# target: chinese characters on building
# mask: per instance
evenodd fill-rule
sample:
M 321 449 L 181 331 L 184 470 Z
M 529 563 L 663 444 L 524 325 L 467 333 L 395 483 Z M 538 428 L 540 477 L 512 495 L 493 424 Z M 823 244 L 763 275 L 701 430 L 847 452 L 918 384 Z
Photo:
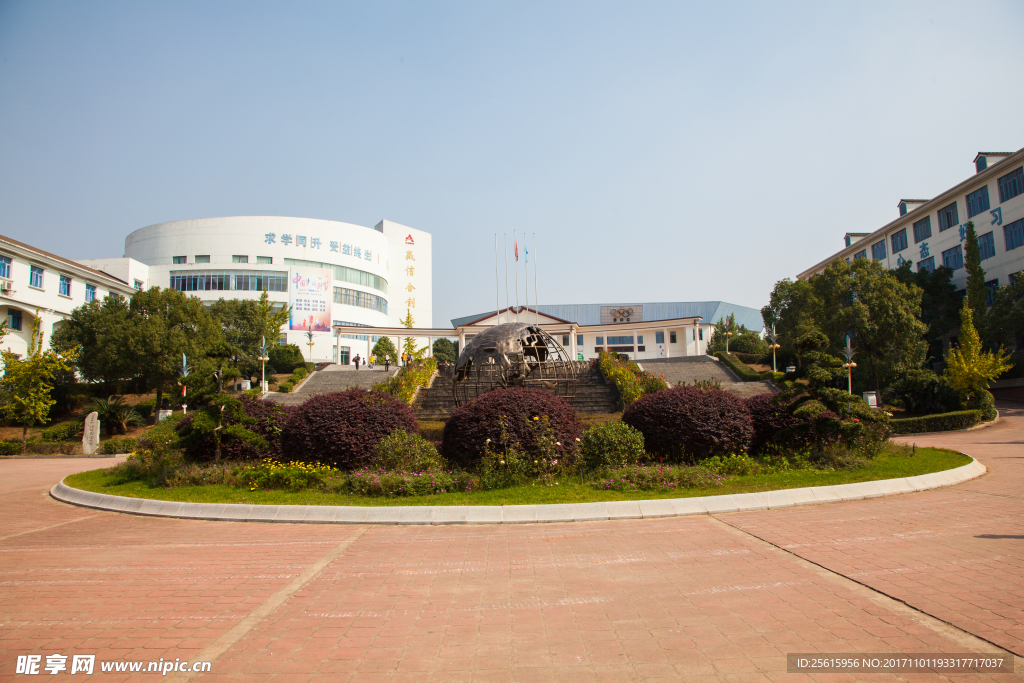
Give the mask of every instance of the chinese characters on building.
M 320 250 L 324 243 L 321 238 L 309 237 L 303 235 L 281 234 L 270 232 L 265 234 L 265 244 L 281 244 L 288 246 L 293 244 L 297 247 L 301 247 Z M 373 250 L 363 247 L 336 241 L 327 241 L 329 252 L 352 256 L 357 259 L 368 261 L 373 261 Z

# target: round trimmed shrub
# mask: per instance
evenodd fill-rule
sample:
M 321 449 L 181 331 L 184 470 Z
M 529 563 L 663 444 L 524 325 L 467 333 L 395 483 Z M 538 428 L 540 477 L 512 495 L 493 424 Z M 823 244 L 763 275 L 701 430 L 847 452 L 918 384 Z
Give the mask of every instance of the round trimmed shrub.
M 559 454 L 564 455 L 574 451 L 578 440 L 582 435 L 582 425 L 573 407 L 564 399 L 539 389 L 513 387 L 505 389 L 495 389 L 458 408 L 446 422 L 442 435 L 441 452 L 452 462 L 464 468 L 475 466 L 483 456 L 489 438 L 493 448 L 501 448 L 503 420 L 510 445 L 515 445 L 529 454 L 538 454 L 538 429 L 530 424 L 534 418 L 546 418 L 556 439 L 561 445 L 557 447 Z
M 783 439 L 782 431 L 805 424 L 805 420 L 794 416 L 788 412 L 786 405 L 775 401 L 775 394 L 765 393 L 744 399 L 743 403 L 751 417 L 753 432 L 751 450 L 755 452 L 762 452 L 768 445 L 788 443 L 794 439 Z
M 754 435 L 750 414 L 738 398 L 722 390 L 680 386 L 645 396 L 626 408 L 621 420 L 643 434 L 647 450 L 671 458 L 683 458 L 693 463 L 715 455 L 728 455 L 746 449 Z
M 582 439 L 581 454 L 583 465 L 586 470 L 594 470 L 600 468 L 609 468 L 613 469 L 638 462 L 644 459 L 646 455 L 643 434 L 623 422 L 606 422 L 587 429 Z
M 268 457 L 278 457 L 280 453 L 281 434 L 287 423 L 290 408 L 242 394 L 239 398 L 245 416 L 256 421 L 244 425 L 246 429 L 260 436 L 267 441 L 269 447 L 264 450 L 235 438 L 223 438 L 221 445 L 222 458 L 231 461 L 259 460 Z M 195 413 L 191 412 L 177 423 L 175 429 L 184 447 L 184 455 L 187 460 L 194 462 L 211 460 L 214 456 L 215 448 L 212 436 L 194 434 L 191 425 Z M 224 427 L 236 424 L 236 420 L 224 419 Z
M 122 454 L 134 452 L 138 446 L 137 439 L 130 437 L 112 437 L 102 442 L 100 446 L 100 452 L 104 454 Z
M 435 445 L 418 434 L 397 430 L 381 440 L 374 449 L 373 464 L 380 469 L 397 472 L 422 472 L 443 470 L 445 463 Z
M 372 464 L 374 449 L 383 438 L 398 430 L 417 432 L 418 424 L 414 411 L 405 403 L 385 394 L 361 389 L 351 389 L 346 391 L 324 394 L 310 398 L 293 412 L 281 436 L 282 452 L 285 459 L 329 464 L 340 469 L 348 470 Z

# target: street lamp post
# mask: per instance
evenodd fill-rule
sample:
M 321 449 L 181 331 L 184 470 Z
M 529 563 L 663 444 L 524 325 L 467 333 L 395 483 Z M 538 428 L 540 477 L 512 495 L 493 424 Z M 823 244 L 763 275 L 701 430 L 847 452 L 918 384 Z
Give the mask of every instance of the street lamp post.
M 313 332 L 309 329 L 306 334 L 308 340 L 307 344 L 310 348 L 309 355 L 309 362 L 312 363 L 311 357 L 312 353 L 312 349 L 314 345 L 313 336 Z
M 259 359 L 261 362 L 261 393 L 265 393 L 267 389 L 265 377 L 265 363 L 269 360 L 268 353 L 268 347 L 265 340 L 265 337 L 262 337 L 262 345 L 260 349 L 260 354 Z
M 727 330 L 725 333 L 726 343 L 726 351 L 727 355 L 730 353 L 729 348 L 729 339 L 732 333 L 731 332 Z
M 852 369 L 858 366 L 852 359 L 856 352 L 850 345 L 850 338 L 847 334 L 847 344 L 846 348 L 841 350 L 841 353 L 846 361 L 842 367 L 848 371 L 848 393 L 852 394 Z
M 781 347 L 777 342 L 777 335 L 775 330 L 775 326 L 773 323 L 771 331 L 766 334 L 766 335 L 771 343 L 770 347 L 772 350 L 773 358 L 772 369 L 773 373 L 776 372 L 776 350 Z
M 186 355 L 183 352 L 182 357 L 182 367 L 180 371 L 182 386 L 182 398 L 183 414 L 187 414 L 187 387 L 185 383 L 190 373 L 190 371 L 187 365 Z M 158 411 L 161 406 L 157 406 Z

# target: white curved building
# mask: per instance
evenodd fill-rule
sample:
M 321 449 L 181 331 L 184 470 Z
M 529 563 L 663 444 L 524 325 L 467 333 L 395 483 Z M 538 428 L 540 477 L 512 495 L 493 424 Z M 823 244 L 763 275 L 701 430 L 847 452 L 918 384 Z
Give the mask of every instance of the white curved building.
M 431 234 L 385 220 L 372 228 L 336 221 L 305 218 L 262 216 L 237 216 L 174 221 L 141 228 L 126 236 L 124 258 L 87 260 L 80 263 L 111 274 L 139 288 L 170 287 L 210 303 L 220 298 L 258 299 L 265 288 L 273 303 L 294 309 L 288 329 L 282 331 L 288 343 L 297 344 L 308 357 L 307 331 L 314 332 L 313 360 L 332 360 L 345 355 L 344 336 L 340 348 L 331 328 L 338 326 L 397 326 L 409 311 L 417 327 L 432 327 L 432 299 Z M 363 344 L 353 345 L 358 353 Z

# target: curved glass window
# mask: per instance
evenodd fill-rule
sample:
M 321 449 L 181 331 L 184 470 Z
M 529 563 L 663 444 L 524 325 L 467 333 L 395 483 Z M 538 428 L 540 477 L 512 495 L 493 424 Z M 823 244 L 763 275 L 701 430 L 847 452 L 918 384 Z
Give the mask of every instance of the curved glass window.
M 365 308 L 371 310 L 382 313 L 387 314 L 388 310 L 388 303 L 386 299 L 382 297 L 368 293 L 341 287 L 335 287 L 333 293 L 333 302 L 337 303 Z
M 329 269 L 333 271 L 333 280 L 366 286 L 387 294 L 387 281 L 383 278 L 374 274 L 344 266 L 335 265 L 328 263 L 316 262 L 305 260 L 285 258 L 284 265 L 290 265 Z
M 284 271 L 236 270 L 208 270 L 170 271 L 170 288 L 185 291 L 261 291 L 284 292 L 288 291 L 288 273 Z

